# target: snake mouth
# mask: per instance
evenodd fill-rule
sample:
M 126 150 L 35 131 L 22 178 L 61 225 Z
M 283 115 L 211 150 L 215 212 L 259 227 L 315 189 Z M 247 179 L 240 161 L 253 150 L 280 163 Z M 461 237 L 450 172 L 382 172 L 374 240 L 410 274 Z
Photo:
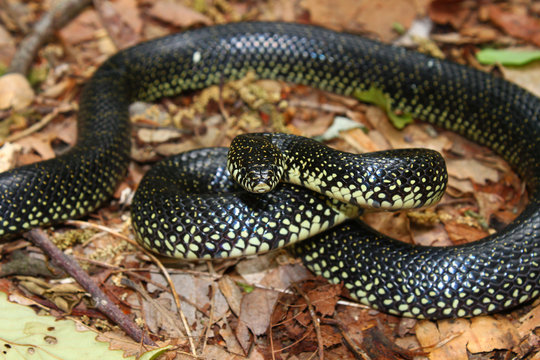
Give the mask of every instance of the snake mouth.
M 269 184 L 264 182 L 261 182 L 256 185 L 252 189 L 254 193 L 266 193 L 272 190 L 272 188 Z

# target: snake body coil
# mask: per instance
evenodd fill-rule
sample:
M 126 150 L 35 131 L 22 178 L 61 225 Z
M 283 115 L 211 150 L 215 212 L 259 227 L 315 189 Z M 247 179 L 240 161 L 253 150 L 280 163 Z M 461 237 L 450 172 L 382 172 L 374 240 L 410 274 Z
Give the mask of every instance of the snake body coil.
M 129 161 L 130 139 L 128 105 L 134 100 L 152 100 L 206 87 L 224 80 L 238 79 L 252 69 L 259 77 L 291 81 L 346 95 L 373 86 L 392 96 L 392 107 L 412 114 L 418 118 L 459 133 L 494 150 L 508 161 L 527 183 L 531 202 L 516 220 L 501 232 L 474 243 L 446 248 L 428 248 L 394 242 L 352 221 L 298 244 L 295 250 L 311 269 L 334 282 L 343 281 L 352 295 L 362 302 L 391 313 L 409 316 L 433 318 L 470 316 L 510 308 L 536 297 L 540 291 L 540 100 L 524 90 L 506 81 L 469 68 L 351 35 L 303 25 L 275 23 L 240 23 L 201 29 L 146 42 L 118 53 L 100 67 L 83 90 L 79 114 L 78 143 L 69 153 L 52 160 L 22 167 L 0 174 L 0 237 L 41 225 L 55 223 L 91 212 L 106 201 L 125 172 Z M 138 191 L 133 208 L 134 225 L 144 246 L 167 254 L 191 257 L 215 257 L 268 250 L 273 245 L 285 245 L 287 240 L 277 239 L 281 232 L 311 235 L 313 226 L 323 230 L 355 214 L 356 208 L 294 186 L 279 186 L 267 197 L 241 193 L 231 202 L 223 192 L 238 188 L 229 182 L 226 167 L 211 161 L 212 176 L 203 171 L 211 155 L 224 162 L 226 155 L 221 148 L 184 153 L 161 163 L 146 176 L 150 186 Z M 215 193 L 189 199 L 170 193 L 168 176 L 176 173 L 178 165 L 201 176 L 194 186 L 184 174 L 174 182 L 189 193 L 196 188 L 213 186 Z M 238 198 L 249 208 L 255 206 L 260 210 L 255 218 L 238 207 Z M 148 197 L 164 200 L 151 210 L 142 200 Z M 200 226 L 202 205 L 211 215 L 206 226 Z M 339 192 L 343 192 L 334 178 L 326 184 Z M 225 231 L 223 236 L 206 234 L 218 228 Z M 287 228 L 277 228 L 276 217 L 286 224 Z M 331 166 L 327 164 L 323 170 L 332 178 Z M 246 231 L 253 231 L 258 237 L 244 237 Z M 291 218 L 298 222 L 297 229 L 290 225 Z M 285 212 L 278 215 L 274 211 L 282 207 Z M 219 213 L 225 217 L 219 220 L 212 217 Z

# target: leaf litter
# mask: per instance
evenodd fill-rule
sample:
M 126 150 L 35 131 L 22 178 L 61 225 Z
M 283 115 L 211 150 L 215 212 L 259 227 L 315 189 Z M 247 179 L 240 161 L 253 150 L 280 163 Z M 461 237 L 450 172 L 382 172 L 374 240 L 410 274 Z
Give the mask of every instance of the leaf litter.
M 425 353 L 431 359 L 490 358 L 499 352 L 528 358 L 536 353 L 540 320 L 537 303 L 503 314 L 461 320 L 419 321 L 390 316 L 348 301 L 344 290 L 310 274 L 298 261 L 284 252 L 254 258 L 228 261 L 211 265 L 182 263 L 168 266 L 199 353 L 203 358 L 236 358 L 247 355 L 252 358 L 300 359 L 318 356 L 320 334 L 326 358 L 352 358 L 361 354 L 382 358 L 404 358 Z M 401 240 L 429 245 L 443 245 L 468 242 L 499 230 L 519 214 L 526 203 L 526 191 L 504 163 L 481 148 L 445 131 L 415 121 L 400 132 L 394 128 L 384 111 L 354 100 L 295 85 L 253 79 L 249 77 L 238 82 L 204 90 L 195 95 L 163 100 L 156 105 L 148 105 L 133 118 L 135 122 L 133 156 L 139 163 L 132 166 L 121 188 L 134 189 L 148 165 L 162 156 L 202 146 L 225 145 L 238 133 L 276 129 L 322 137 L 336 118 L 346 118 L 349 125 L 357 123 L 359 128 L 343 129 L 327 144 L 348 151 L 361 151 L 419 146 L 432 148 L 445 153 L 450 171 L 449 191 L 440 204 L 429 210 L 364 216 L 370 225 Z M 36 98 L 23 95 L 22 101 L 32 102 L 32 106 L 2 110 L 1 117 L 17 115 L 31 124 L 39 116 L 51 111 L 39 94 L 45 92 L 60 105 L 67 106 L 94 69 L 111 54 L 131 43 L 195 26 L 237 19 L 283 19 L 314 23 L 341 30 L 359 32 L 388 41 L 396 39 L 401 35 L 397 29 L 409 29 L 416 17 L 427 15 L 435 23 L 434 46 L 438 44 L 443 54 L 459 62 L 472 61 L 463 50 L 478 51 L 477 44 L 492 42 L 496 45 L 525 43 L 538 46 L 533 1 L 510 3 L 451 1 L 344 1 L 337 4 L 328 0 L 307 0 L 249 7 L 229 1 L 179 3 L 120 0 L 109 2 L 105 10 L 88 9 L 58 33 L 61 44 L 68 50 L 52 62 Z M 124 248 L 98 261 L 90 257 L 95 250 L 118 246 L 118 238 L 98 236 L 81 245 L 74 245 L 73 251 L 118 303 L 163 345 L 173 345 L 167 358 L 187 356 L 189 345 L 168 285 L 147 257 L 130 248 Z M 5 147 L 6 158 L 18 157 L 25 160 L 8 160 L 14 164 L 52 157 L 63 147 L 73 144 L 75 118 L 68 109 L 65 115 L 56 115 L 43 131 L 32 133 L 14 143 L 26 153 L 21 155 Z M 136 354 L 139 347 L 83 304 L 74 306 L 74 313 L 85 313 L 81 320 L 97 329 L 106 329 L 100 337 L 131 354 Z M 89 217 L 91 222 L 119 229 L 131 238 L 128 210 L 115 200 Z M 502 75 L 537 93 L 536 62 L 522 67 L 499 67 Z M 46 301 L 41 309 L 60 315 L 56 308 Z M 145 288 L 121 285 L 125 277 Z M 68 72 L 55 74 L 54 70 L 67 63 Z M 392 347 L 395 342 L 413 353 L 407 353 Z M 9 278 L 10 287 L 23 284 L 15 278 Z M 52 59 L 40 57 L 37 62 L 46 62 Z

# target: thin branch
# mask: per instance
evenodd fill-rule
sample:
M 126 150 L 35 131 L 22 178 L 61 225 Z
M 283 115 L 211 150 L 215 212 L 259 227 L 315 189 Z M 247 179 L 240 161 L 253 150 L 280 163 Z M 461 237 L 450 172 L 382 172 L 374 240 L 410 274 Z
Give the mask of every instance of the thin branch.
M 16 52 L 8 69 L 7 73 L 19 73 L 26 75 L 38 51 L 45 42 L 53 35 L 54 31 L 61 28 L 71 21 L 75 17 L 85 8 L 91 4 L 91 0 L 62 0 L 58 5 L 42 16 L 40 20 L 36 22 L 31 33 L 21 42 Z
M 91 294 L 92 298 L 95 302 L 96 308 L 112 320 L 116 324 L 122 328 L 131 338 L 140 343 L 155 346 L 155 343 L 125 314 L 117 307 L 78 264 L 78 263 L 61 251 L 46 235 L 41 229 L 34 229 L 24 234 L 24 237 L 43 250 L 50 258 L 52 262 L 63 269 L 69 274 L 87 291 Z
M 190 344 L 190 348 L 194 357 L 197 357 L 196 349 L 191 332 L 191 331 L 184 313 L 183 313 L 179 297 L 169 273 L 160 260 L 137 242 L 132 240 L 126 236 L 111 229 L 105 226 L 78 220 L 70 220 L 65 223 L 85 226 L 89 226 L 106 232 L 116 237 L 120 238 L 136 247 L 153 261 L 160 269 L 171 289 L 171 293 L 173 297 L 183 324 Z

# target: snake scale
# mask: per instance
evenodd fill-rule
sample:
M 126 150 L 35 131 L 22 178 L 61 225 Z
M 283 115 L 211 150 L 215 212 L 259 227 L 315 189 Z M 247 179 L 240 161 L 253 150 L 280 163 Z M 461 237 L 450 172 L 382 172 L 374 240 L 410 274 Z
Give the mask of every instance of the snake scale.
M 358 208 L 293 185 L 280 185 L 266 196 L 238 191 L 238 186 L 230 182 L 226 166 L 227 150 L 220 148 L 192 151 L 164 160 L 149 171 L 136 194 L 132 208 L 132 219 L 140 241 L 148 248 L 169 255 L 192 258 L 223 257 L 263 251 L 321 232 L 297 244 L 294 250 L 314 272 L 334 282 L 342 282 L 354 298 L 375 308 L 394 314 L 423 318 L 463 317 L 504 310 L 536 298 L 540 290 L 540 144 L 540 100 L 526 91 L 504 80 L 467 67 L 355 36 L 306 25 L 279 23 L 237 23 L 184 32 L 140 44 L 116 54 L 100 67 L 82 90 L 78 122 L 78 142 L 69 152 L 54 159 L 17 168 L 0 174 L 0 236 L 4 237 L 38 226 L 56 223 L 91 212 L 106 202 L 125 173 L 129 162 L 130 138 L 129 104 L 135 100 L 150 101 L 242 77 L 251 69 L 261 78 L 279 79 L 345 95 L 374 87 L 391 96 L 393 108 L 413 114 L 417 118 L 458 133 L 493 150 L 509 162 L 527 184 L 531 202 L 518 218 L 499 233 L 466 245 L 437 248 L 417 246 L 393 241 L 354 221 L 331 227 L 358 213 Z M 338 192 L 345 201 L 352 192 L 360 192 L 362 201 L 378 207 L 414 201 L 426 190 L 418 184 L 402 187 L 403 191 L 415 192 L 411 199 L 405 192 L 394 196 L 377 180 L 370 184 L 371 175 L 384 176 L 395 173 L 377 167 L 378 160 L 364 168 L 366 172 L 355 189 L 342 185 L 348 172 L 333 174 L 342 168 L 318 157 L 322 150 L 310 140 L 303 144 L 314 152 L 300 157 L 312 159 L 310 172 L 304 180 L 327 195 Z M 271 142 L 292 149 L 298 141 L 287 135 L 262 135 L 271 137 Z M 190 198 L 191 193 L 211 187 L 211 192 Z M 302 176 L 305 168 L 291 164 L 292 170 Z M 180 188 L 184 195 L 173 192 L 172 188 Z

